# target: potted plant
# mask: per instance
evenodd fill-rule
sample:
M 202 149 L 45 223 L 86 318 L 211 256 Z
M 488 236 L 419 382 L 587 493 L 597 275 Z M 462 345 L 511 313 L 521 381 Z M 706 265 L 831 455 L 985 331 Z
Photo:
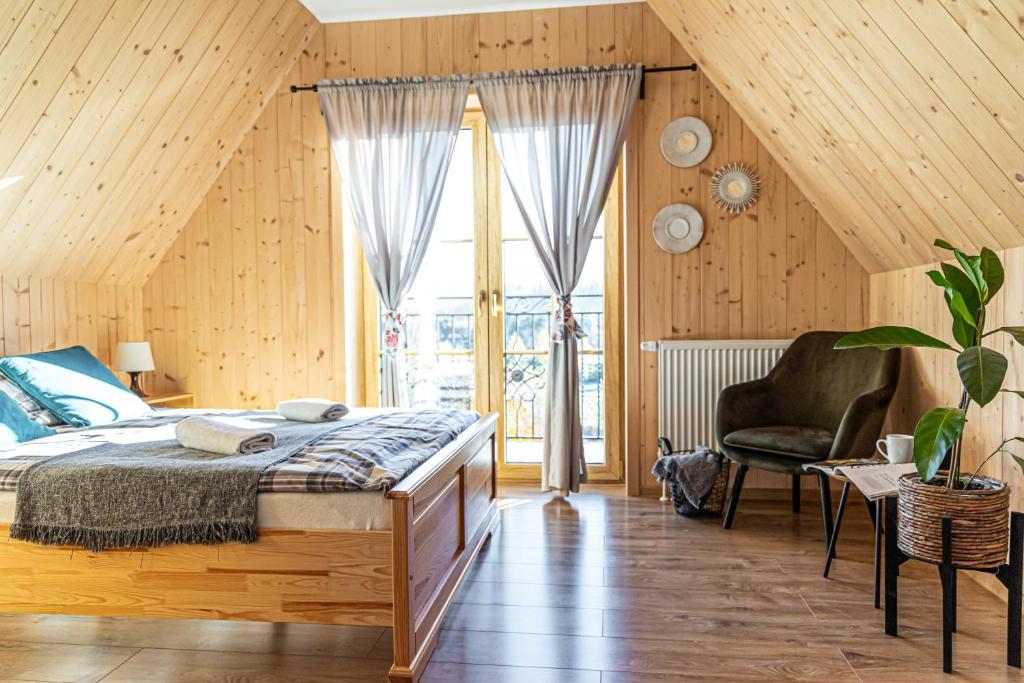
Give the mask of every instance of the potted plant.
M 983 408 L 1003 390 L 1024 397 L 1024 392 L 1002 389 L 1008 366 L 1006 357 L 983 343 L 989 336 L 1004 333 L 1024 345 L 1024 326 L 1002 327 L 986 332 L 986 308 L 1004 284 L 1004 269 L 996 253 L 984 247 L 979 255 L 969 255 L 942 240 L 935 240 L 935 246 L 953 253 L 956 264 L 942 263 L 940 269 L 926 273 L 933 283 L 942 289 L 952 321 L 952 335 L 958 347 L 909 327 L 883 326 L 848 334 L 835 343 L 837 349 L 868 347 L 887 349 L 906 347 L 930 348 L 953 352 L 963 388 L 958 406 L 933 408 L 922 415 L 914 431 L 914 459 L 917 471 L 900 479 L 898 546 L 913 557 L 938 563 L 942 562 L 941 525 L 943 515 L 952 516 L 953 563 L 961 566 L 995 567 L 1005 562 L 1008 540 L 1009 494 L 1006 482 L 978 475 L 982 465 L 1014 441 L 1024 442 L 1021 436 L 1006 439 L 968 477 L 961 473 L 963 436 L 972 402 Z M 1014 460 L 1024 469 L 1024 460 L 1010 453 Z M 939 471 L 945 460 L 946 469 Z

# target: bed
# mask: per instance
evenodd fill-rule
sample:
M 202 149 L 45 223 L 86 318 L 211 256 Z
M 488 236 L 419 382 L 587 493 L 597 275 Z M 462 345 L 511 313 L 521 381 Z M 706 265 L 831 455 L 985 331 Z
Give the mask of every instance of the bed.
M 475 555 L 497 525 L 495 478 L 495 415 L 478 416 L 453 439 L 392 486 L 388 492 L 304 493 L 272 492 L 258 494 L 258 541 L 215 545 L 175 545 L 138 549 L 115 549 L 93 554 L 80 548 L 37 545 L 9 538 L 15 493 L 0 490 L 0 611 L 132 617 L 165 617 L 380 626 L 394 628 L 394 661 L 389 674 L 391 681 L 418 681 L 435 644 L 440 624 Z M 22 445 L 39 449 L 46 439 Z

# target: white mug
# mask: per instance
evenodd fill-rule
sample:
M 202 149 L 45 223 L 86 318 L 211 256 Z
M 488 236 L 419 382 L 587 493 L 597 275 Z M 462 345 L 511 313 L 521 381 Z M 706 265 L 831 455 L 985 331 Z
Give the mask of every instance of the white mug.
M 877 450 L 884 455 L 889 462 L 893 464 L 904 464 L 913 462 L 913 451 L 914 437 L 909 435 L 899 434 L 888 434 L 885 439 L 879 439 L 876 443 Z

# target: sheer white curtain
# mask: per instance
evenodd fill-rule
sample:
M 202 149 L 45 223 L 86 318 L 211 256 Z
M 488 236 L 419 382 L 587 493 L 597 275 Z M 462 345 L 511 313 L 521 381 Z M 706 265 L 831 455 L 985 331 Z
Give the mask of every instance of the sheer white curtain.
M 571 295 L 578 282 L 611 185 L 637 97 L 643 70 L 641 64 L 607 67 L 588 67 L 562 70 L 489 74 L 478 79 L 477 90 L 505 173 L 544 272 L 557 301 L 547 371 L 547 390 L 542 465 L 542 489 L 564 493 L 579 491 L 579 484 L 586 480 L 579 401 L 578 340 L 585 335 L 572 316 Z
M 468 96 L 469 80 L 462 77 L 367 80 L 325 80 L 317 83 L 329 135 L 372 279 L 385 309 L 384 322 L 385 352 L 382 359 L 381 406 L 402 406 L 405 402 L 402 368 L 405 340 L 401 304 L 411 289 L 430 240 L 446 176 Z

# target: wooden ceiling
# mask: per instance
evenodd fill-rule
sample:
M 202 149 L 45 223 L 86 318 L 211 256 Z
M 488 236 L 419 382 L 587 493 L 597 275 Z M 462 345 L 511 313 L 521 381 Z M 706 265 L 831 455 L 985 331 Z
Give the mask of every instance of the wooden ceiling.
M 930 245 L 938 235 L 968 248 L 1024 246 L 1024 12 L 1019 0 L 845 0 L 827 3 L 790 0 L 648 0 L 650 4 L 865 267 L 872 273 L 929 262 L 939 256 Z M 121 284 L 145 283 L 319 25 L 297 0 L 28 0 L 0 8 L 0 251 L 0 273 Z
M 1024 244 L 1024 5 L 1018 0 L 668 0 L 647 1 L 691 54 L 866 268 L 874 273 L 934 261 L 940 256 L 930 245 L 936 236 L 968 247 L 1010 247 Z
M 63 278 L 84 282 L 143 283 L 193 212 L 319 24 L 296 0 L 27 0 L 4 4 L 0 12 L 0 220 L 0 274 Z

